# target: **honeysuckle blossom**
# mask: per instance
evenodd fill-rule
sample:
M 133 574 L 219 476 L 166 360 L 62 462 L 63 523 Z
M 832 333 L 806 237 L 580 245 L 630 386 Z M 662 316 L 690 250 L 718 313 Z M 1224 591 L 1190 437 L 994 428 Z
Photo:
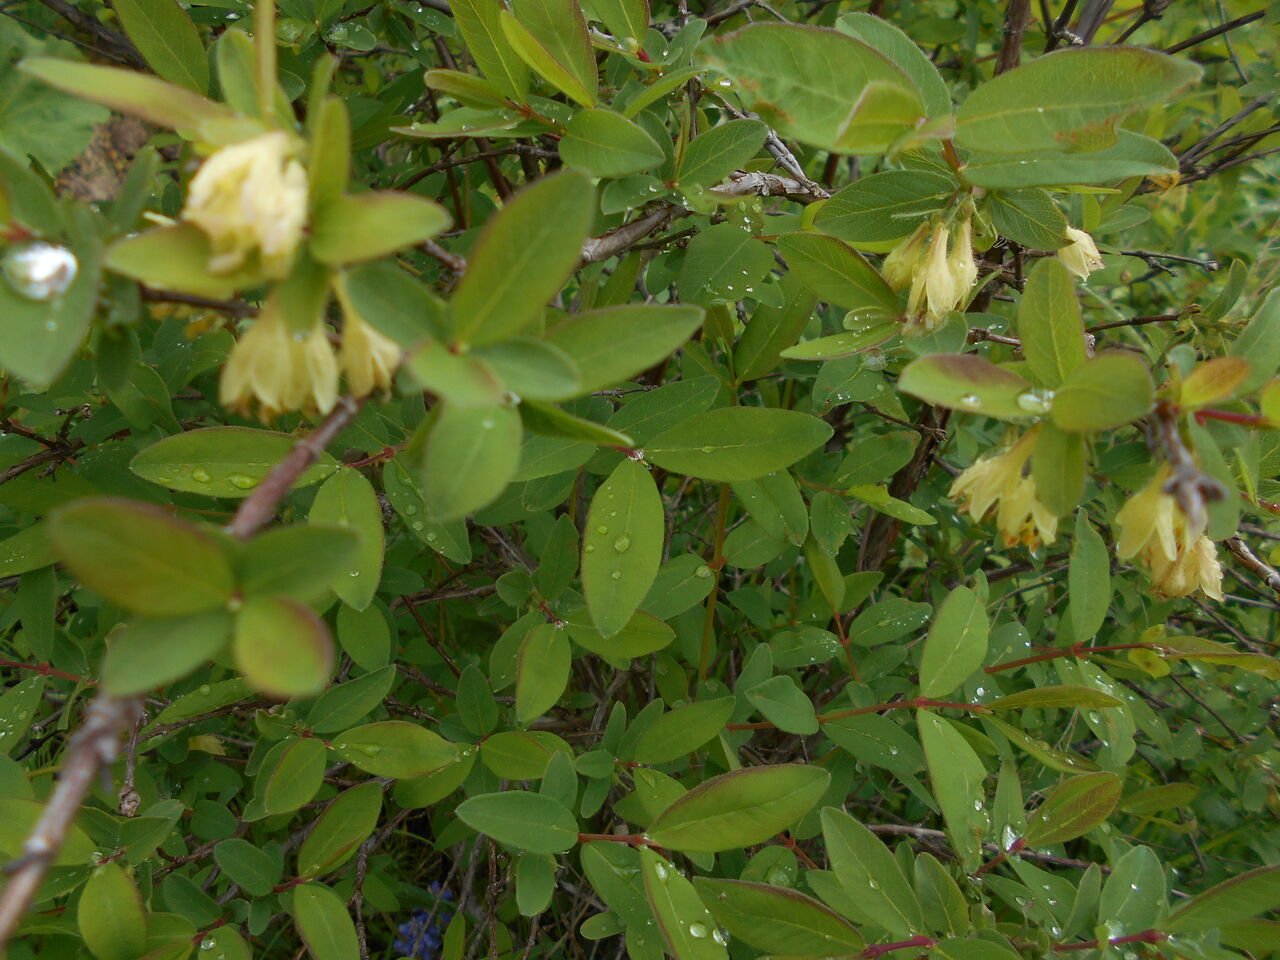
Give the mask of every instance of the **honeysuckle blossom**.
M 235 345 L 222 371 L 220 386 L 220 402 L 247 415 L 257 405 L 259 418 L 266 422 L 285 411 L 302 411 L 327 415 L 337 401 L 338 364 L 323 321 L 318 318 L 308 332 L 291 332 L 274 299 L 268 301 L 261 314 Z
M 293 156 L 292 141 L 284 131 L 273 131 L 218 150 L 204 162 L 191 181 L 182 218 L 196 225 L 210 239 L 211 255 L 207 268 L 214 274 L 224 274 L 255 263 L 264 278 L 277 279 L 287 276 L 306 221 L 308 185 L 304 168 Z
M 344 317 L 339 363 L 346 376 L 349 390 L 353 396 L 364 397 L 378 390 L 385 391 L 389 389 L 402 356 L 400 345 L 377 331 L 354 310 L 347 310 Z
M 1204 520 L 1192 525 L 1174 497 L 1163 489 L 1172 471 L 1165 465 L 1144 488 L 1128 500 L 1115 517 L 1120 530 L 1116 551 L 1120 559 L 1138 558 L 1150 571 L 1152 592 L 1162 598 L 1188 596 L 1198 588 L 1215 600 L 1222 600 L 1222 572 L 1214 542 L 1204 535 Z
M 1090 273 L 1104 268 L 1105 264 L 1091 236 L 1085 231 L 1072 227 L 1068 227 L 1066 233 L 1070 243 L 1057 251 L 1058 258 L 1069 271 L 1080 279 L 1087 279 Z
M 887 283 L 895 290 L 909 288 L 905 333 L 918 334 L 928 333 L 940 326 L 949 312 L 962 307 L 977 276 L 977 270 L 973 257 L 971 220 L 966 218 L 951 226 L 942 222 L 921 226 L 887 255 L 881 271 Z
M 951 498 L 963 497 L 966 501 L 962 507 L 977 521 L 981 520 L 994 509 L 996 524 L 1007 548 L 1021 543 L 1035 550 L 1040 544 L 1052 544 L 1056 537 L 1058 518 L 1038 497 L 1034 478 L 1029 473 L 1028 462 L 1035 445 L 1037 430 L 1033 428 L 1025 433 L 1006 451 L 998 455 L 981 458 L 957 477 L 950 490 Z

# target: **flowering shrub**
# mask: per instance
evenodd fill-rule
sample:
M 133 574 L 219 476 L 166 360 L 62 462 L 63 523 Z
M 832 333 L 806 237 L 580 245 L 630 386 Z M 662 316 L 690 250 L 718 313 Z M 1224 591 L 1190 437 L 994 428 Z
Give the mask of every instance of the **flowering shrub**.
M 1201 3 L 532 0 L 316 3 L 61 0 L 6 8 L 0 134 L 0 842 L 0 950 L 11 960 L 606 958 L 712 960 L 927 957 L 931 960 L 1266 960 L 1280 953 L 1276 617 L 1280 604 L 1280 299 L 1276 279 L 1276 10 Z

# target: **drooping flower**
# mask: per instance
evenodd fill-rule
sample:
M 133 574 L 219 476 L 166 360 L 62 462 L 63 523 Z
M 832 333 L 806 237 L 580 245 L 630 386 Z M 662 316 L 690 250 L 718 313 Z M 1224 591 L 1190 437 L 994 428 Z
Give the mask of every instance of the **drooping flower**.
M 1163 598 L 1187 596 L 1199 589 L 1215 600 L 1222 600 L 1222 571 L 1213 541 L 1204 535 L 1205 518 L 1191 522 L 1173 496 L 1163 490 L 1172 472 L 1166 464 L 1145 487 L 1129 499 L 1115 517 L 1120 533 L 1116 550 L 1119 559 L 1138 558 L 1151 572 L 1153 594 Z
M 204 162 L 191 181 L 182 217 L 207 234 L 212 252 L 207 268 L 214 274 L 226 274 L 255 261 L 263 277 L 277 280 L 288 273 L 306 221 L 308 185 L 305 169 L 293 156 L 293 143 L 285 131 L 273 131 L 218 150 Z
M 940 326 L 950 311 L 962 307 L 977 276 L 977 269 L 973 258 L 971 218 L 956 221 L 954 227 L 941 221 L 922 225 L 888 254 L 880 270 L 886 281 L 895 291 L 910 287 L 904 333 L 917 335 L 930 332 Z
M 276 300 L 271 298 L 254 323 L 235 345 L 222 371 L 219 390 L 221 403 L 248 415 L 256 402 L 260 419 L 267 422 L 286 410 L 327 414 L 336 403 L 338 382 L 337 362 L 323 322 L 319 317 L 306 332 L 290 332 Z
M 1058 250 L 1057 255 L 1059 259 L 1068 270 L 1078 278 L 1087 280 L 1090 273 L 1104 268 L 1105 264 L 1091 236 L 1085 231 L 1072 227 L 1068 227 L 1066 233 L 1070 243 Z
M 367 396 L 377 390 L 385 391 L 389 389 L 402 358 L 402 350 L 399 344 L 382 334 L 364 319 L 351 302 L 344 284 L 340 279 L 335 288 L 344 316 L 339 363 L 347 378 L 349 392 L 356 397 Z
M 980 521 L 994 509 L 996 524 L 1007 548 L 1021 543 L 1034 550 L 1041 544 L 1052 544 L 1056 537 L 1058 518 L 1038 497 L 1035 480 L 1029 473 L 1028 462 L 1035 445 L 1037 428 L 1025 432 L 1007 451 L 995 456 L 981 458 L 957 477 L 948 495 L 967 499 L 960 509 L 967 510 L 975 520 Z

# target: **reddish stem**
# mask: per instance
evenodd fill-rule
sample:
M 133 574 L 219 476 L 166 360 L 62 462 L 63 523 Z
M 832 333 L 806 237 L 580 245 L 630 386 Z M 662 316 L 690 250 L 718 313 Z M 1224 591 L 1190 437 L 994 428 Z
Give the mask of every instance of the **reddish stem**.
M 902 949 L 918 948 L 931 949 L 938 943 L 935 939 L 922 935 L 917 935 L 907 940 L 892 943 L 871 945 L 865 948 L 859 956 L 868 960 L 872 960 L 886 953 Z
M 1153 929 L 1149 929 L 1140 933 L 1107 939 L 1106 944 L 1113 946 L 1130 943 L 1160 943 L 1169 939 L 1168 935 Z M 1098 948 L 1101 941 L 1096 939 L 1086 942 L 1056 945 L 1051 948 L 1057 952 L 1088 950 Z
M 1085 659 L 1098 653 L 1132 649 L 1149 648 L 1152 644 L 1144 643 L 1134 643 L 1093 646 L 1085 646 L 1079 642 L 1069 647 L 1050 650 L 1028 657 L 996 664 L 985 668 L 986 673 L 993 674 L 1018 667 L 1059 658 L 1072 657 L 1079 659 Z
M 53 676 L 81 683 L 93 683 L 79 676 L 53 668 L 49 663 L 43 662 L 32 664 L 20 661 L 8 660 L 0 660 L 0 668 L 10 668 L 31 670 L 43 676 Z
M 1267 418 L 1261 415 L 1240 413 L 1210 409 L 1203 409 L 1195 412 L 1195 418 L 1201 426 L 1207 420 L 1216 420 L 1248 426 L 1262 426 L 1270 422 Z
M 932 700 L 921 697 L 911 699 L 878 704 L 860 708 L 854 708 L 818 715 L 817 719 L 820 724 L 839 719 L 872 713 L 879 713 L 902 708 L 932 708 L 936 709 L 947 708 L 985 714 L 990 712 L 986 705 Z M 775 725 L 767 721 L 727 724 L 725 729 L 732 731 L 747 730 L 773 729 Z
M 659 849 L 659 845 L 655 843 L 642 834 L 609 834 L 579 833 L 578 838 L 580 843 L 595 842 L 606 842 L 625 843 L 636 848 L 644 846 Z
M 1019 837 L 1006 850 L 1002 850 L 994 857 L 989 861 L 981 866 L 973 875 L 975 877 L 980 877 L 994 868 L 1004 861 L 1012 854 L 1016 853 L 1021 850 L 1026 846 L 1026 841 L 1025 837 Z

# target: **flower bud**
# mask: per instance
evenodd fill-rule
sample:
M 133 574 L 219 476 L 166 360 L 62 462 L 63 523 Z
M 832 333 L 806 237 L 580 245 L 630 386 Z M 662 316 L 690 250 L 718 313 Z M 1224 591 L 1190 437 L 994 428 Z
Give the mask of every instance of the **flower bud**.
M 306 221 L 308 185 L 305 169 L 292 155 L 293 148 L 289 135 L 282 131 L 273 131 L 217 151 L 205 161 L 192 179 L 182 217 L 204 231 L 212 248 L 208 268 L 213 274 L 225 274 L 247 266 L 258 269 L 264 278 L 279 279 L 288 273 Z
M 1041 543 L 1052 544 L 1056 537 L 1058 518 L 1039 498 L 1034 478 L 1027 472 L 1027 463 L 1034 448 L 1038 430 L 1034 428 L 1025 433 L 1008 451 L 995 456 L 981 458 L 957 477 L 948 493 L 952 498 L 965 497 L 968 501 L 961 507 L 979 522 L 991 511 L 995 511 L 997 527 L 1007 548 L 1021 543 L 1035 550 Z
M 1068 227 L 1066 233 L 1070 243 L 1057 251 L 1057 256 L 1070 272 L 1081 279 L 1087 279 L 1091 272 L 1104 268 L 1105 264 L 1091 236 L 1086 232 L 1073 227 Z
M 907 288 L 911 283 L 924 252 L 923 243 L 928 231 L 927 224 L 921 224 L 910 236 L 900 242 L 886 257 L 881 268 L 882 277 L 894 291 Z

